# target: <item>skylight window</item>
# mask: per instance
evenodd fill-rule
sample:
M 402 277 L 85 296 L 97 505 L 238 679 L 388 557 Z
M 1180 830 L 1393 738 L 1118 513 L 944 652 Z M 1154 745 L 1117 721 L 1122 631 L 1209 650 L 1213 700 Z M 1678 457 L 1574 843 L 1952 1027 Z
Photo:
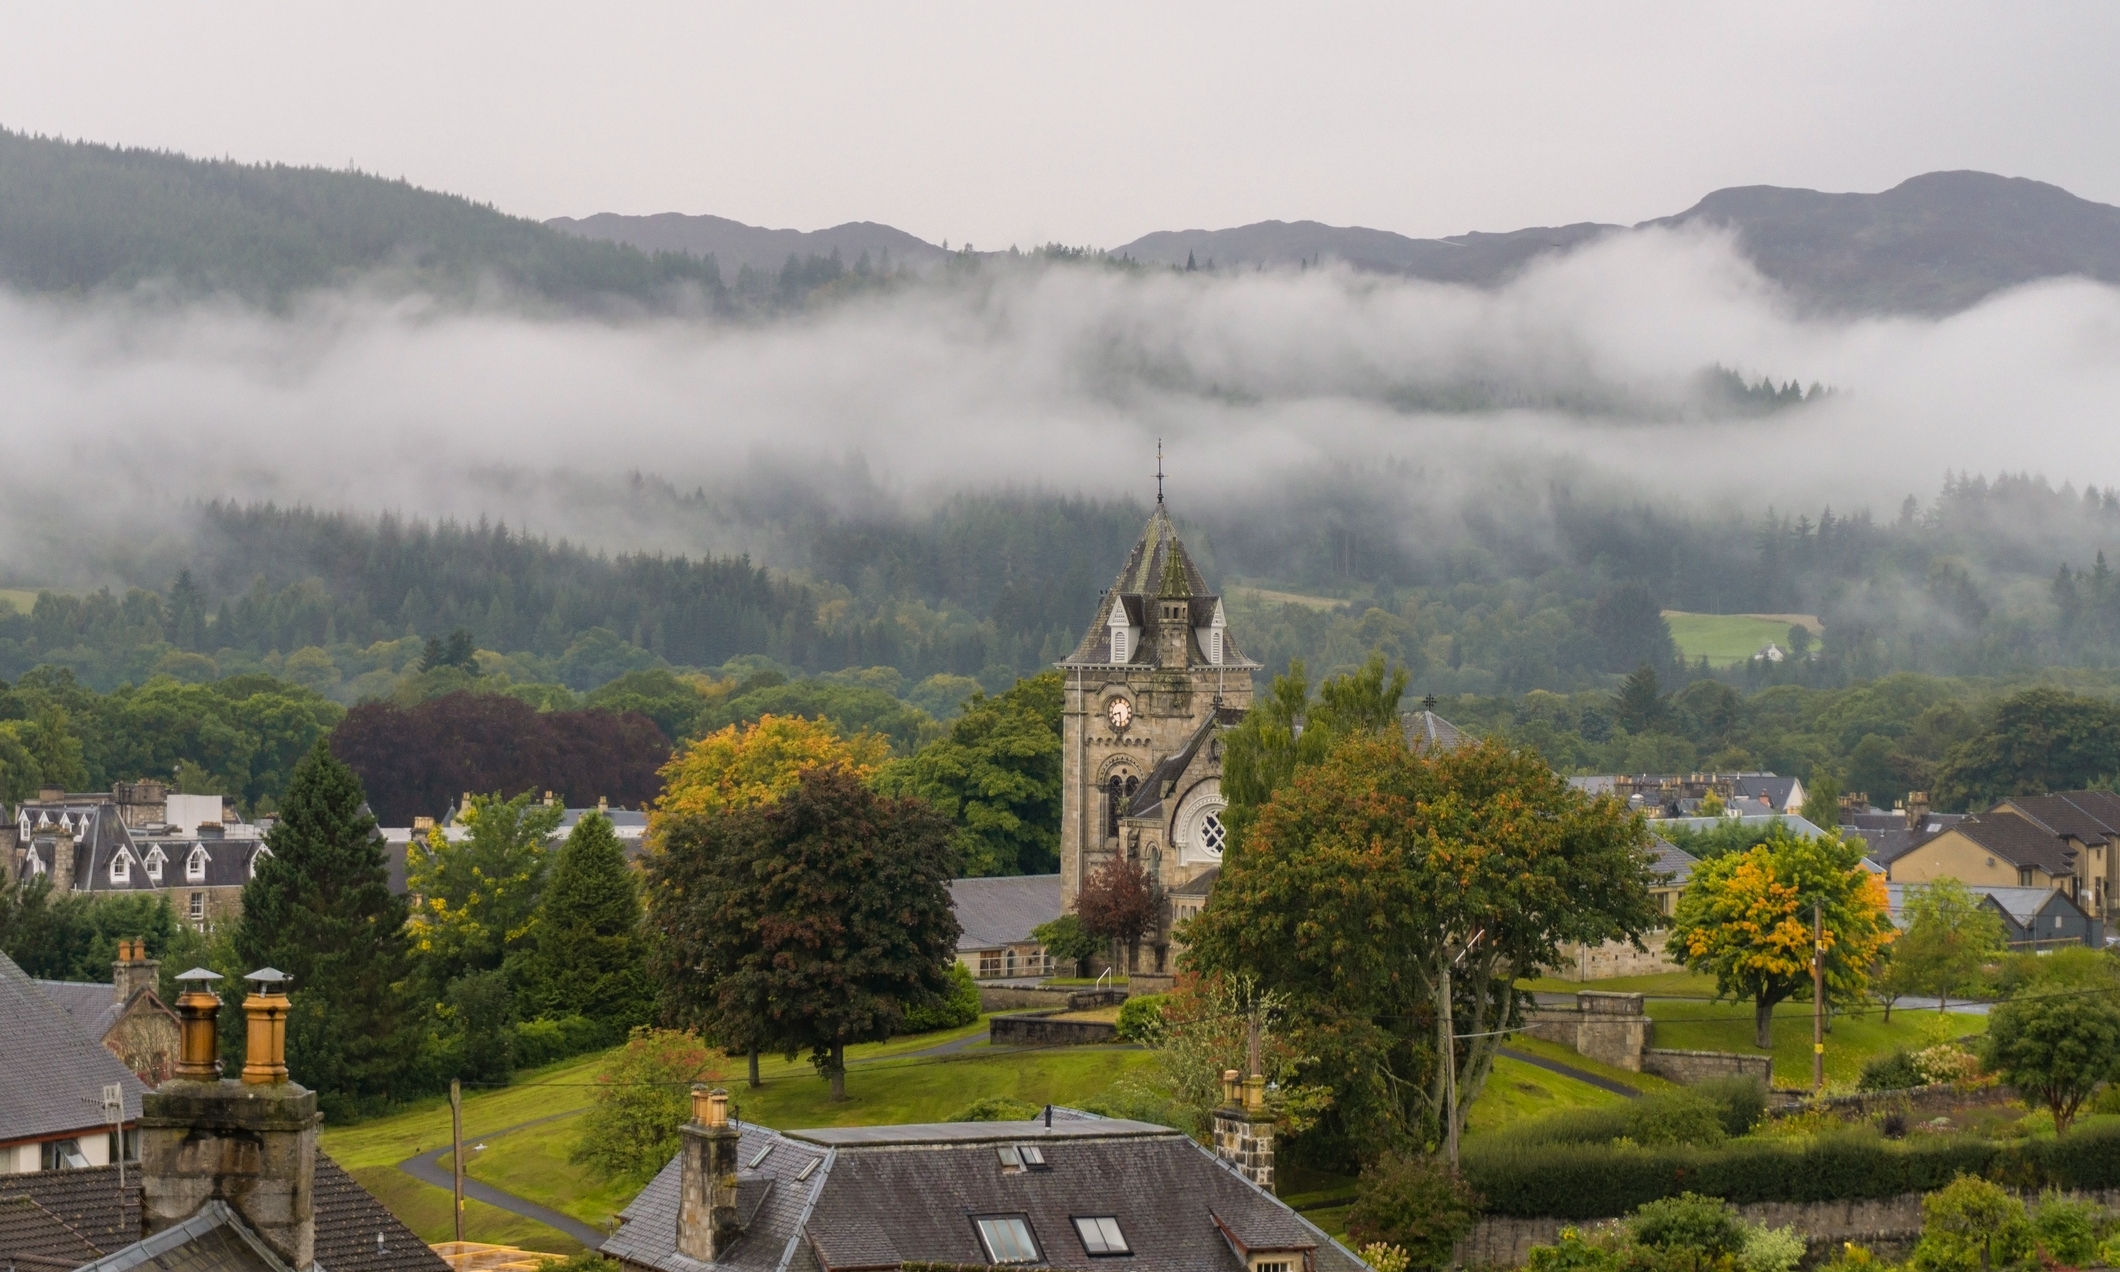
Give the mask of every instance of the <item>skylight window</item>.
M 997 1153 L 1001 1167 L 1005 1170 L 1019 1170 L 1023 1169 L 1024 1164 L 1021 1152 L 1018 1147 L 1011 1145 L 1002 1145 L 997 1148 Z
M 1024 1166 L 1029 1169 L 1045 1169 L 1047 1165 L 1043 1156 L 1041 1148 L 1033 1145 L 1025 1144 L 1017 1147 L 1017 1151 Z
M 816 1170 L 823 1160 L 822 1158 L 811 1158 L 801 1169 L 795 1177 L 797 1182 L 806 1181 Z
M 1116 1217 L 1109 1216 L 1074 1217 L 1073 1223 L 1086 1253 L 1092 1256 L 1128 1255 L 1132 1253 Z
M 750 1159 L 747 1168 L 754 1170 L 762 1164 L 769 1156 L 773 1150 L 774 1145 L 769 1143 Z
M 1021 1216 L 983 1216 L 974 1221 L 991 1263 L 999 1264 L 1033 1263 L 1042 1258 L 1027 1219 Z

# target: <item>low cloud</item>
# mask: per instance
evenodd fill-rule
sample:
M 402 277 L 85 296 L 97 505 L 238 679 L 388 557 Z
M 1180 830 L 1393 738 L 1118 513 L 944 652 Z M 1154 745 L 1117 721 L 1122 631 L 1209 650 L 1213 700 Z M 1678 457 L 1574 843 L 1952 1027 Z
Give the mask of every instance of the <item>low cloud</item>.
M 15 487 L 0 528 L 18 576 L 48 575 L 170 525 L 187 501 L 227 498 L 466 518 L 485 516 L 610 548 L 753 547 L 760 507 L 790 497 L 855 511 L 914 509 L 956 490 L 1008 486 L 1145 498 L 1160 436 L 1177 505 L 1261 499 L 1336 471 L 1371 470 L 1440 506 L 1503 485 L 1561 481 L 1702 509 L 1831 504 L 1891 515 L 1905 494 L 1931 495 L 1947 470 L 2043 472 L 2058 482 L 2120 484 L 2120 451 L 2110 439 L 2120 398 L 2120 290 L 2073 280 L 2023 287 L 1948 319 L 1804 319 L 1719 236 L 1674 232 L 1625 236 L 1540 265 L 1500 290 L 1481 291 L 1327 270 L 1204 275 L 1073 266 L 990 268 L 980 277 L 848 300 L 817 314 L 756 326 L 677 320 L 596 323 L 340 292 L 278 315 L 234 306 L 0 297 L 0 419 Z M 1718 363 L 1747 375 L 1830 384 L 1832 398 L 1764 415 L 1727 414 L 1700 400 L 1698 373 Z M 642 495 L 636 475 L 708 497 L 690 512 Z

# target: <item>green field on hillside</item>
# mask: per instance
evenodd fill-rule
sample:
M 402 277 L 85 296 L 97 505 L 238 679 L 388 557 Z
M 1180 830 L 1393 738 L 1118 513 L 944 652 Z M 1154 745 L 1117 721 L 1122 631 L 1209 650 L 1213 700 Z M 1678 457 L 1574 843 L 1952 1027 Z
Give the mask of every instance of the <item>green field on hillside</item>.
M 1796 619 L 1810 616 L 1779 616 L 1771 618 L 1748 615 L 1726 615 L 1665 611 L 1664 615 L 1679 650 L 1690 661 L 1705 655 L 1713 666 L 1725 666 L 1746 661 L 1771 641 L 1786 651 L 1789 645 L 1789 628 Z

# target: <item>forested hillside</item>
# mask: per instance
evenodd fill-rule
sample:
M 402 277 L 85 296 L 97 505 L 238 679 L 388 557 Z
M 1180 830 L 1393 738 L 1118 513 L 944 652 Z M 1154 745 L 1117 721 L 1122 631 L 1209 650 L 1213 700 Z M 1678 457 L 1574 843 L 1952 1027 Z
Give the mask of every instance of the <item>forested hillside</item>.
M 194 159 L 171 153 L 58 140 L 0 130 L 0 281 L 26 292 L 84 293 L 156 283 L 187 293 L 218 293 L 269 303 L 380 271 L 418 289 L 455 296 L 495 283 L 529 296 L 576 304 L 616 298 L 660 304 L 712 302 L 722 289 L 715 262 L 678 253 L 648 254 L 622 245 L 579 238 L 465 199 L 358 172 Z

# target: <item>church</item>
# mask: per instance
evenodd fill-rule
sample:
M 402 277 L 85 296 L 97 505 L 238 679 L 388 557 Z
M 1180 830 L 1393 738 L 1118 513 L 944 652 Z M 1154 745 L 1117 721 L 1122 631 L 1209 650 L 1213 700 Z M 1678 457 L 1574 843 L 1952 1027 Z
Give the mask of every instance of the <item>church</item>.
M 1253 700 L 1253 674 L 1262 665 L 1245 657 L 1231 638 L 1221 597 L 1211 590 L 1180 540 L 1159 494 L 1156 508 L 1078 648 L 1058 665 L 1064 675 L 1061 858 L 1063 912 L 1073 912 L 1084 879 L 1115 857 L 1140 864 L 1157 885 L 1164 906 L 1158 924 L 1141 942 L 1132 971 L 1136 985 L 1173 976 L 1172 926 L 1199 910 L 1218 871 L 1225 839 L 1221 788 L 1222 732 L 1241 721 Z

